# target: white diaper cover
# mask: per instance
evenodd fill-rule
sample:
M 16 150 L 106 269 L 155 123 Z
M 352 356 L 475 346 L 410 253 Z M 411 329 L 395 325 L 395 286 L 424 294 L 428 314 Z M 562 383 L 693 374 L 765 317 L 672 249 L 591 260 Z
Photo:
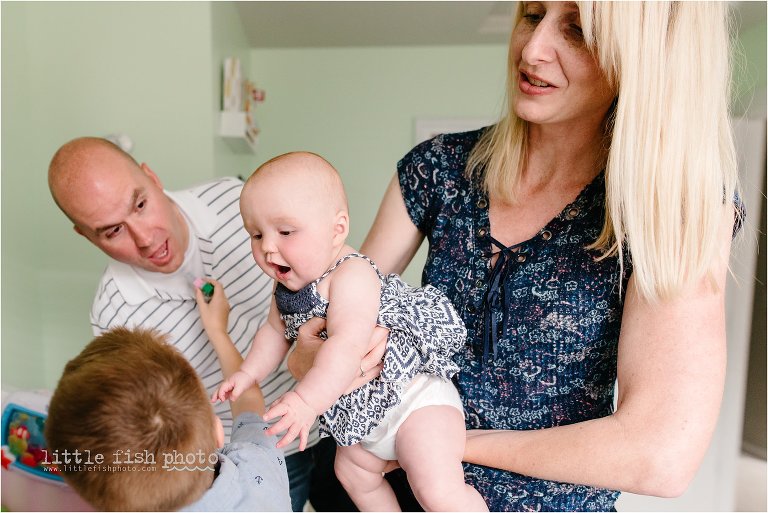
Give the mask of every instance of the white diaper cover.
M 386 413 L 380 424 L 371 431 L 360 443 L 363 448 L 374 455 L 385 460 L 397 460 L 395 448 L 396 437 L 399 428 L 412 412 L 422 407 L 446 405 L 455 407 L 464 415 L 462 403 L 457 390 L 451 381 L 435 375 L 419 374 L 409 383 L 403 393 L 400 404 Z

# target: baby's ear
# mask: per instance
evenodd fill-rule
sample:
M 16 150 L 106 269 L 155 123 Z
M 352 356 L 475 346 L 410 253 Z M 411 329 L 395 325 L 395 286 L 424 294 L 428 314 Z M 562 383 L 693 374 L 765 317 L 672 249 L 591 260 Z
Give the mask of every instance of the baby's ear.
M 342 244 L 344 243 L 349 232 L 349 216 L 347 210 L 341 210 L 336 214 L 334 222 L 334 242 Z

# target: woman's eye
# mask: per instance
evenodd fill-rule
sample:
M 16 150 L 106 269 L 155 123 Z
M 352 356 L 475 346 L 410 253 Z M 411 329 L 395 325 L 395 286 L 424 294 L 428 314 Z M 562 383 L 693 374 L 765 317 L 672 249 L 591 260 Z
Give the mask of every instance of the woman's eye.
M 143 210 L 145 207 L 147 202 L 146 200 L 142 200 L 136 205 L 137 210 Z
M 284 236 L 288 236 L 293 232 L 289 231 L 279 231 L 280 235 Z
M 262 236 L 261 234 L 255 234 L 251 237 L 256 240 L 261 240 Z
M 523 17 L 529 22 L 535 23 L 539 22 L 542 18 L 541 14 L 530 13 L 529 14 L 525 14 Z

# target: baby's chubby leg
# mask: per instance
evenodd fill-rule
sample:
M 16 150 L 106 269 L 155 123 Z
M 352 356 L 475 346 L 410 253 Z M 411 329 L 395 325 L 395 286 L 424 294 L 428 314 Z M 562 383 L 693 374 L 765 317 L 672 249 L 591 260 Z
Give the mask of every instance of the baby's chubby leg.
M 418 501 L 426 511 L 488 511 L 488 508 L 480 494 L 472 487 L 465 483 L 462 463 L 466 438 L 463 414 L 453 406 L 426 406 L 412 412 L 398 430 L 396 441 L 396 450 L 400 466 L 405 470 L 412 489 Z
M 336 453 L 335 470 L 338 478 L 360 511 L 400 511 L 400 507 L 394 492 L 388 482 L 384 479 L 383 474 L 388 462 L 368 452 L 359 443 L 351 446 L 339 446 Z

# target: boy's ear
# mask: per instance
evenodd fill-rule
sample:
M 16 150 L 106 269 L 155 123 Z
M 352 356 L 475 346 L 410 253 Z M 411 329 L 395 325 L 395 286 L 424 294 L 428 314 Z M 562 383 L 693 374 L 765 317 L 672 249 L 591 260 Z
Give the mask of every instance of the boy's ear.
M 349 232 L 349 216 L 347 210 L 340 210 L 336 215 L 334 223 L 334 244 L 344 244 Z
M 225 435 L 223 425 L 221 420 L 218 416 L 214 414 L 213 416 L 215 420 L 214 421 L 215 428 L 216 442 L 217 448 L 222 448 L 224 445 Z

